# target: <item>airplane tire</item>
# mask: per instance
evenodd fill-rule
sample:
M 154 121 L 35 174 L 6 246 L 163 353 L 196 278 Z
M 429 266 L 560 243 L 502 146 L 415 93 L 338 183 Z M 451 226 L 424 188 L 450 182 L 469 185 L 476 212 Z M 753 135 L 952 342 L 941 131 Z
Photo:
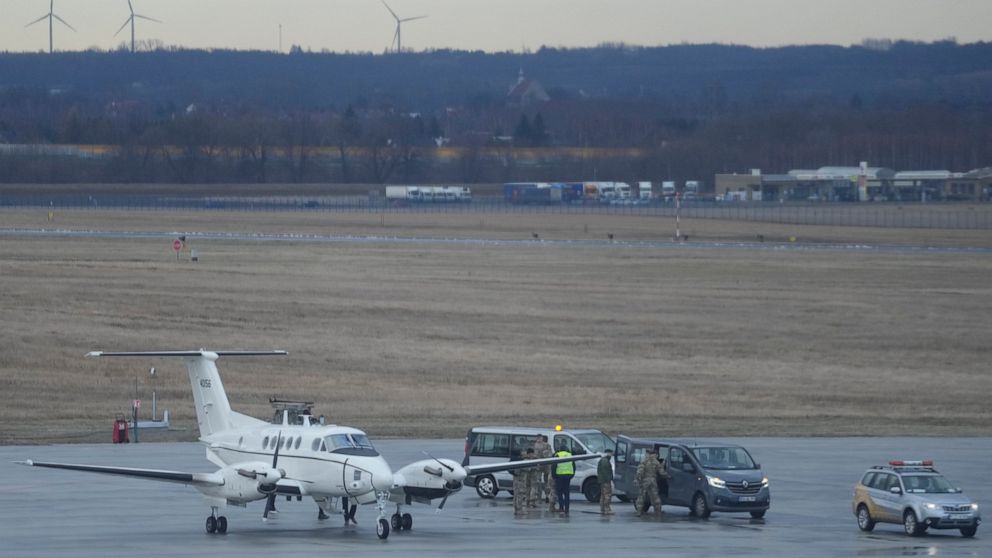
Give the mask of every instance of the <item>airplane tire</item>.
M 390 519 L 390 525 L 393 530 L 401 530 L 401 517 L 399 513 L 394 513 Z
M 408 513 L 404 513 L 401 518 L 401 525 L 402 529 L 408 531 L 412 529 L 413 521 L 412 515 Z
M 390 527 L 389 522 L 384 518 L 378 520 L 377 527 L 377 535 L 379 539 L 387 539 L 389 535 L 390 531 Z
M 217 529 L 217 519 L 213 516 L 208 516 L 205 523 L 205 529 L 208 534 L 214 534 Z
M 217 519 L 216 533 L 220 534 L 224 534 L 227 532 L 228 522 L 226 516 L 219 516 Z

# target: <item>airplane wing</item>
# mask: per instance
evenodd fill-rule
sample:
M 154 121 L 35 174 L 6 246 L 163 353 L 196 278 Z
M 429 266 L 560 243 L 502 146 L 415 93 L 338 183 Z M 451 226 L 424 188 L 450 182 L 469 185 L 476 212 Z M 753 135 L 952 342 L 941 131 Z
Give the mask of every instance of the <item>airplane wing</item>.
M 553 465 L 566 462 L 573 462 L 586 460 L 600 458 L 601 454 L 588 454 L 576 455 L 565 457 L 556 457 L 537 459 L 513 461 L 495 464 L 487 465 L 465 466 L 464 468 L 467 474 L 471 476 L 495 472 L 546 465 Z
M 19 463 L 29 466 L 52 468 L 115 475 L 141 478 L 151 480 L 198 486 L 223 486 L 224 482 L 222 476 L 216 473 L 192 473 L 164 470 L 116 467 L 61 463 L 27 460 Z

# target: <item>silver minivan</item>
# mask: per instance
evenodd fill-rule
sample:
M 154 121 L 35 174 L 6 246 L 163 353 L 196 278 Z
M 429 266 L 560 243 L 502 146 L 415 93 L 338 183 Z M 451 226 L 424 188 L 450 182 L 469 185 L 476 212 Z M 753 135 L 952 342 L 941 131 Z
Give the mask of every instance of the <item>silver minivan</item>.
M 539 434 L 545 435 L 554 451 L 564 448 L 574 455 L 600 453 L 608 448 L 613 450 L 615 441 L 597 429 L 571 429 L 500 426 L 472 427 L 466 437 L 463 465 L 484 465 L 521 459 L 526 449 L 533 446 Z M 589 502 L 598 502 L 600 497 L 600 486 L 597 478 L 596 459 L 575 462 L 575 474 L 571 483 L 571 492 L 581 492 Z M 474 487 L 481 498 L 493 498 L 502 490 L 512 491 L 512 476 L 507 472 L 466 477 L 464 484 Z

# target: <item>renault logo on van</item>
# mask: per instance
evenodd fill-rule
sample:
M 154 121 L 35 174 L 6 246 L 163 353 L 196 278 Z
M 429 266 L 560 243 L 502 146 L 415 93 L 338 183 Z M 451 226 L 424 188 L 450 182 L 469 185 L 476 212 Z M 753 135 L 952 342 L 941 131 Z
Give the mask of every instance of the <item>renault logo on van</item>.
M 743 482 L 742 480 L 742 487 L 746 489 L 749 485 L 748 481 L 744 480 Z

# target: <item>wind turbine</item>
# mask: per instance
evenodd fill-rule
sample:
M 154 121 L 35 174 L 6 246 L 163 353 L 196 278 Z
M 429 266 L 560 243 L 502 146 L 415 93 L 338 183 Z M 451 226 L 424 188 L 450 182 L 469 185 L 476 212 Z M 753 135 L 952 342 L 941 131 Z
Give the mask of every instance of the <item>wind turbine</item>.
M 49 48 L 50 55 L 53 51 L 53 21 L 56 19 L 75 32 L 75 28 L 73 27 L 60 17 L 54 13 L 54 0 L 50 0 L 50 12 L 24 26 L 29 28 L 30 26 L 40 22 L 47 18 L 49 21 Z
M 401 31 L 402 23 L 415 20 L 427 18 L 427 15 L 407 18 L 401 18 L 386 4 L 385 0 L 381 0 L 382 3 L 387 9 L 396 21 L 396 29 L 392 44 L 396 44 L 396 53 L 402 52 Z
M 125 21 L 115 34 L 115 38 L 130 22 L 131 28 L 131 52 L 135 53 L 135 19 L 138 18 L 154 22 L 161 23 L 162 21 L 139 14 L 135 14 L 132 5 L 131 0 L 128 0 L 128 4 L 130 12 L 130 16 Z

